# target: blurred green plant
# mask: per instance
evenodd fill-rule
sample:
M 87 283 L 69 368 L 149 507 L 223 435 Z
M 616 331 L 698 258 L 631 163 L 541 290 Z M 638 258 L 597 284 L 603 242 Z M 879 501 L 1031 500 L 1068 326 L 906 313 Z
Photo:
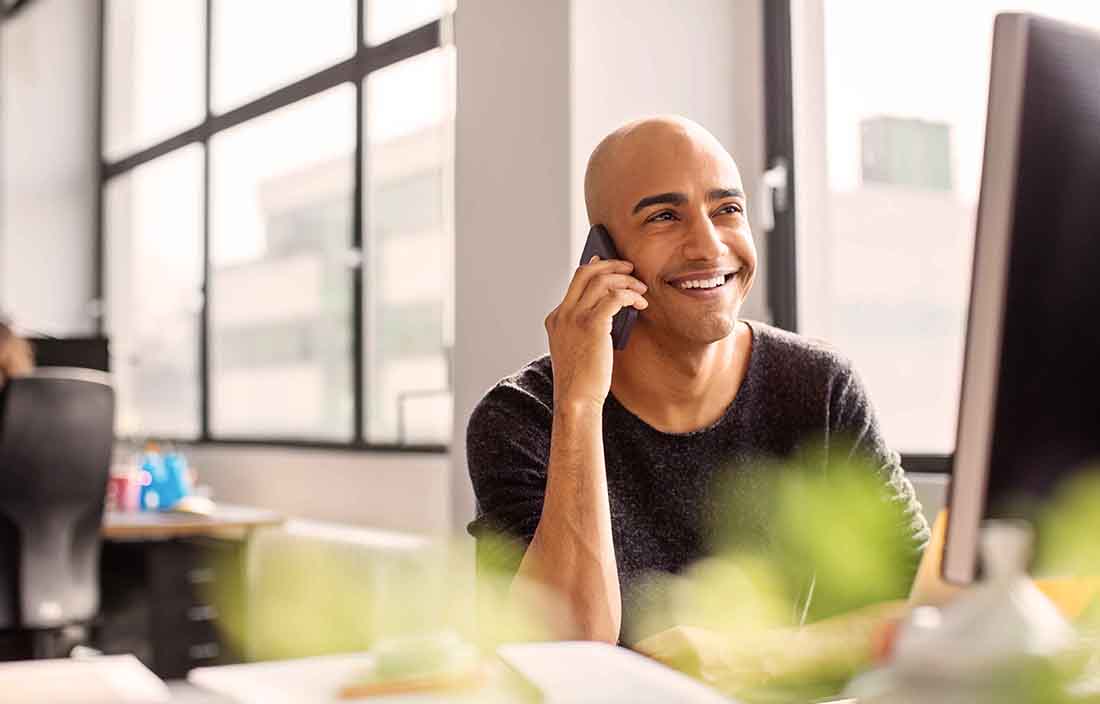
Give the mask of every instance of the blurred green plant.
M 1037 537 L 1034 573 L 1064 576 L 1100 576 L 1100 505 L 1100 467 L 1078 473 L 1056 488 L 1050 499 L 1037 513 Z
M 711 555 L 677 575 L 654 575 L 647 585 L 646 610 L 630 616 L 638 634 L 650 635 L 638 648 L 747 702 L 799 701 L 835 694 L 849 677 L 870 664 L 870 633 L 884 619 L 901 616 L 918 560 L 903 507 L 891 500 L 878 466 L 857 457 L 831 461 L 821 452 L 808 452 L 782 463 L 765 463 L 731 472 L 719 490 Z M 227 553 L 212 565 L 216 572 L 237 577 L 213 581 L 212 593 L 228 638 L 248 659 L 259 660 L 367 650 L 380 645 L 396 669 L 373 676 L 393 676 L 463 661 L 449 643 L 490 655 L 499 644 L 549 639 L 565 631 L 563 604 L 537 585 L 512 579 L 522 556 L 522 547 L 506 539 L 482 539 L 482 551 L 493 558 L 476 565 L 472 541 L 422 543 L 414 548 L 389 551 L 360 550 L 349 542 L 281 539 L 277 533 L 243 566 Z M 1039 570 L 1058 574 L 1100 575 L 1100 474 L 1081 476 L 1060 489 L 1039 516 Z M 1039 702 L 1084 701 L 1064 698 L 1066 684 L 1099 649 L 1089 646 L 1086 654 L 1006 668 L 1001 701 Z M 402 650 L 402 642 L 432 655 L 428 660 Z M 1100 627 L 1100 604 L 1093 611 Z
M 812 622 L 880 602 L 906 597 L 920 560 L 903 507 L 889 496 L 880 468 L 861 456 L 844 456 L 839 460 L 829 458 L 823 450 L 816 449 L 796 455 L 790 462 L 761 464 L 744 471 L 731 472 L 722 495 L 726 497 L 714 535 L 716 554 L 740 561 L 749 556 L 768 565 L 784 585 L 781 597 L 800 601 L 791 608 L 803 608 L 808 603 L 805 621 Z
M 306 539 L 273 531 L 262 538 L 246 564 L 228 556 L 217 556 L 210 566 L 219 576 L 247 575 L 246 579 L 214 579 L 206 594 L 216 606 L 226 639 L 250 660 L 268 660 L 362 651 L 381 645 L 404 642 L 451 642 L 452 636 L 490 655 L 501 643 L 545 640 L 553 636 L 552 616 L 560 613 L 551 597 L 535 585 L 513 581 L 512 576 L 490 568 L 476 569 L 471 541 L 423 543 L 413 549 L 385 550 L 361 549 L 353 543 Z M 517 551 L 513 543 L 501 538 L 497 551 Z
M 637 645 L 641 651 L 749 702 L 801 701 L 837 693 L 849 677 L 871 663 L 871 631 L 884 618 L 901 614 L 920 559 L 903 506 L 892 500 L 879 467 L 861 457 L 842 452 L 838 461 L 820 450 L 801 453 L 789 461 L 763 463 L 733 470 L 720 484 L 712 554 L 678 576 L 656 575 L 646 587 L 648 611 L 635 615 L 639 633 L 650 636 Z

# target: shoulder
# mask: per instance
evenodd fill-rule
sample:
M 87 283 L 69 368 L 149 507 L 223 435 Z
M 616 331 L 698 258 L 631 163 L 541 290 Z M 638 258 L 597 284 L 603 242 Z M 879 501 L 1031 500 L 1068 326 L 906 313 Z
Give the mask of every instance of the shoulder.
M 763 372 L 770 376 L 780 376 L 793 380 L 810 380 L 829 381 L 848 378 L 854 373 L 851 361 L 834 346 L 823 340 L 787 331 L 768 324 L 754 321 L 747 321 L 754 332 L 754 346 L 759 345 L 759 359 Z
M 483 397 L 472 412 L 467 431 L 472 434 L 486 426 L 491 427 L 492 432 L 499 433 L 501 429 L 501 420 L 507 418 L 509 424 L 537 424 L 548 423 L 552 417 L 553 399 L 553 373 L 549 354 L 545 355 L 530 362 L 513 374 L 498 381 Z
M 497 382 L 478 403 L 468 421 L 466 432 L 467 465 L 480 505 L 488 501 L 486 492 L 503 484 L 530 483 L 537 485 L 545 481 L 545 468 L 548 462 L 552 427 L 552 374 L 548 355 L 531 362 L 515 373 Z

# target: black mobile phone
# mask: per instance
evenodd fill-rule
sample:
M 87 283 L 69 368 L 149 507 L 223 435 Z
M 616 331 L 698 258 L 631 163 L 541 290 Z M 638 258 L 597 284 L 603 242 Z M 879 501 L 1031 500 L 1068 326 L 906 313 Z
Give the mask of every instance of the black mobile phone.
M 614 245 L 612 238 L 605 227 L 597 224 L 591 227 L 586 241 L 580 261 L 581 265 L 587 264 L 593 256 L 598 256 L 601 260 L 616 259 L 621 259 Z M 638 317 L 638 309 L 631 307 L 625 307 L 613 316 L 611 335 L 614 349 L 621 350 L 626 347 L 631 330 Z

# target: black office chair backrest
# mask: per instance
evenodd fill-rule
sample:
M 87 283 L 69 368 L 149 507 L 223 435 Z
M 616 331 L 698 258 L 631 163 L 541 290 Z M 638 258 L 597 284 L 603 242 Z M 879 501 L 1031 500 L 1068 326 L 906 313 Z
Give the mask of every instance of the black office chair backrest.
M 107 374 L 87 370 L 54 368 L 8 382 L 0 393 L 0 628 L 44 629 L 89 620 L 99 607 L 98 566 L 102 515 L 113 445 L 114 395 Z

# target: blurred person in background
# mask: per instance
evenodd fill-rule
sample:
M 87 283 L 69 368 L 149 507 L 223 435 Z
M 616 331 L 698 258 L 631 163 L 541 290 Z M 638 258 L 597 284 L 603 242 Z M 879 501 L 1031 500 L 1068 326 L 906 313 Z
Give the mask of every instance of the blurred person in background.
M 28 342 L 16 334 L 8 324 L 0 322 L 0 389 L 6 384 L 7 380 L 15 377 L 28 375 L 33 371 L 34 363 L 32 348 Z

